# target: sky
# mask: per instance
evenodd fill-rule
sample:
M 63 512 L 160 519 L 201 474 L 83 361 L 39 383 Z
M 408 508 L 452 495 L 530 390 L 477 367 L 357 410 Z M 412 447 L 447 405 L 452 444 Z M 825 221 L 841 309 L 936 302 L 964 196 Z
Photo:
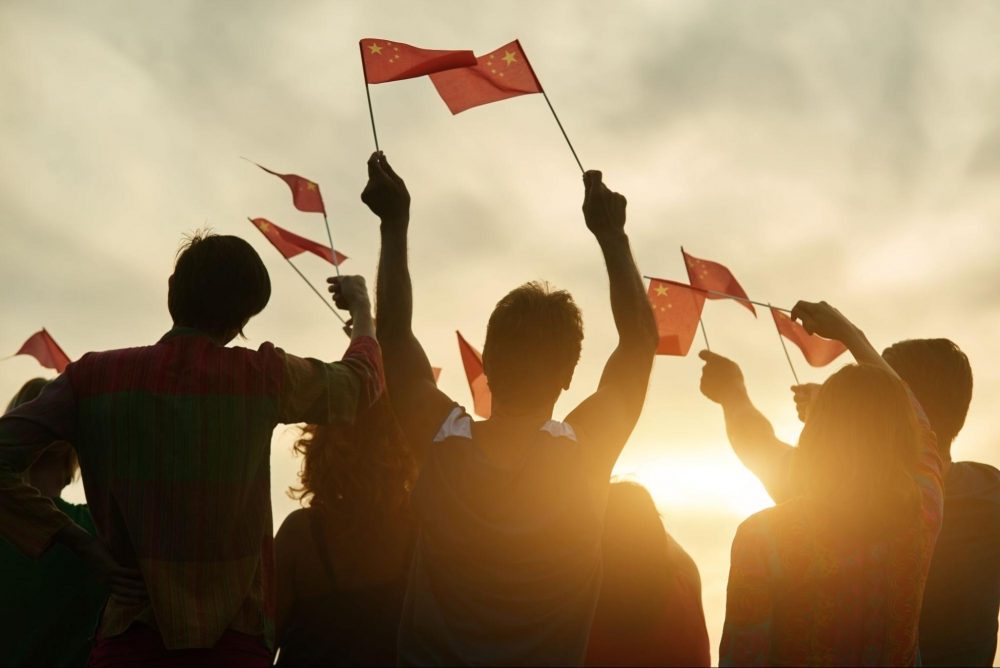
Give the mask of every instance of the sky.
M 968 353 L 975 373 L 974 397 L 965 429 L 954 444 L 954 457 L 1000 465 L 1000 375 L 994 334 L 1000 326 L 1000 188 L 1000 5 L 986 2 L 503 2 L 89 2 L 0 0 L 0 281 L 3 285 L 0 356 L 10 354 L 43 325 L 74 359 L 88 351 L 154 343 L 168 328 L 166 281 L 183 234 L 204 226 L 246 238 L 260 253 L 272 274 L 272 302 L 246 329 L 248 347 L 271 341 L 295 354 L 337 360 L 347 344 L 339 324 L 246 219 L 261 216 L 306 237 L 326 241 L 321 216 L 293 210 L 285 185 L 239 158 L 307 176 L 321 184 L 337 248 L 351 258 L 342 269 L 373 279 L 378 251 L 377 222 L 359 199 L 373 145 L 357 44 L 361 36 L 486 53 L 518 37 L 586 169 L 603 169 L 606 183 L 629 198 L 627 229 L 642 273 L 684 280 L 680 249 L 727 264 L 752 298 L 790 308 L 798 299 L 826 299 L 855 321 L 878 347 L 906 338 L 950 337 Z M 571 291 L 584 313 L 585 348 L 572 386 L 556 406 L 560 418 L 593 390 L 615 339 L 600 251 L 583 224 L 580 172 L 541 96 L 527 95 L 452 116 L 426 78 L 370 87 L 380 144 L 413 196 L 410 237 L 416 332 L 442 375 L 439 386 L 458 401 L 471 404 L 453 332 L 481 347 L 489 312 L 508 289 L 540 278 Z M 644 413 L 616 471 L 650 486 L 667 526 L 700 566 L 714 657 L 722 627 L 729 546 L 738 522 L 770 501 L 728 449 L 720 410 L 697 392 L 701 363 L 692 355 L 657 358 Z M 769 316 L 755 318 L 735 303 L 708 302 L 703 319 L 712 349 L 741 363 L 752 398 L 792 443 L 800 430 L 789 390 L 793 380 Z M 296 427 L 278 427 L 273 443 L 272 474 L 275 527 L 296 505 L 284 495 L 300 464 L 289 452 Z M 54 375 L 27 356 L 0 361 L 0 397 L 10 397 L 29 377 Z M 793 348 L 789 351 L 800 379 L 820 381 L 848 359 L 813 370 Z M 330 267 L 311 255 L 295 262 L 318 286 Z M 79 482 L 65 496 L 82 502 Z

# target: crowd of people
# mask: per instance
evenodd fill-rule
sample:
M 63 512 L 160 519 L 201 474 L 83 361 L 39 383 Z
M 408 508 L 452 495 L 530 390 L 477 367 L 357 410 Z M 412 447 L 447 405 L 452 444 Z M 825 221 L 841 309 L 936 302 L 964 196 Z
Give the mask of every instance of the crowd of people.
M 4 597 L 0 664 L 7 665 L 243 665 L 470 665 L 710 665 L 710 651 L 697 564 L 667 532 L 648 491 L 634 483 L 612 481 L 612 470 L 641 413 L 659 336 L 625 230 L 626 199 L 604 185 L 600 171 L 584 173 L 583 220 L 604 255 L 617 342 L 594 392 L 561 421 L 553 419 L 555 402 L 572 381 L 584 338 L 581 314 L 569 293 L 540 282 L 517 286 L 497 303 L 488 324 L 482 359 L 492 395 L 492 417 L 478 422 L 437 386 L 425 352 L 412 329 L 413 295 L 407 254 L 411 195 L 382 153 L 371 155 L 363 200 L 379 220 L 381 243 L 373 313 L 365 280 L 355 275 L 328 279 L 332 300 L 349 314 L 350 346 L 338 362 L 297 357 L 267 342 L 255 350 L 228 345 L 270 300 L 269 275 L 255 250 L 237 236 L 196 235 L 182 249 L 168 284 L 172 329 L 153 345 L 86 354 L 52 381 L 27 383 L 0 420 L 0 543 Z M 904 340 L 879 353 L 858 327 L 828 303 L 801 301 L 791 313 L 810 332 L 843 342 L 855 359 L 820 385 L 796 386 L 793 396 L 804 426 L 796 447 L 782 442 L 751 401 L 737 363 L 705 350 L 701 392 L 721 406 L 734 453 L 764 484 L 777 505 L 746 518 L 733 539 L 721 665 L 991 665 L 995 657 L 1000 596 L 1000 471 L 986 464 L 952 461 L 951 445 L 964 423 L 972 392 L 972 370 L 962 350 L 945 339 Z M 269 458 L 272 430 L 280 423 L 305 423 L 295 447 L 304 460 L 295 494 L 304 506 L 272 531 Z M 87 506 L 68 505 L 59 495 L 81 471 Z

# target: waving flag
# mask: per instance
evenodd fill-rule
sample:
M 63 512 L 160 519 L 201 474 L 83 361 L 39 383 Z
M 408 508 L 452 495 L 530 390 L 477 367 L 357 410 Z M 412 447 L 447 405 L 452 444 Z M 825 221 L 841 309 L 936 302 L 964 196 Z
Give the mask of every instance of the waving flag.
M 660 279 L 651 279 L 647 294 L 655 319 L 659 338 L 659 342 L 656 353 L 662 355 L 685 356 L 689 351 L 698 327 L 706 294 L 702 291 L 677 282 Z
M 473 398 L 473 409 L 476 414 L 484 418 L 489 418 L 491 414 L 491 393 L 484 370 L 481 354 L 476 350 L 456 330 L 462 361 Z
M 422 49 L 398 42 L 375 38 L 362 38 L 360 42 L 366 83 L 375 84 L 401 80 L 423 76 L 449 69 L 473 66 L 477 63 L 471 50 L 432 50 Z
M 44 367 L 53 369 L 60 373 L 62 373 L 71 360 L 44 328 L 28 338 L 15 355 L 20 355 L 24 354 L 32 356 Z
M 525 94 L 539 93 L 543 91 L 519 43 L 515 41 L 477 58 L 474 66 L 434 73 L 430 77 L 438 92 L 452 113 L 456 114 L 473 107 Z
M 827 365 L 848 349 L 839 341 L 828 339 L 809 333 L 797 322 L 775 308 L 770 308 L 771 313 L 778 332 L 787 339 L 799 347 L 810 366 L 819 367 Z
M 721 264 L 707 260 L 697 258 L 685 252 L 682 247 L 682 255 L 683 255 L 691 286 L 732 296 L 740 299 L 735 300 L 751 311 L 756 316 L 755 308 L 749 301 L 746 293 L 728 268 Z M 707 293 L 706 298 L 711 299 L 726 299 L 721 295 Z
M 339 252 L 335 254 L 329 247 L 294 234 L 262 218 L 249 219 L 284 257 L 289 259 L 304 252 L 310 252 L 337 266 L 348 258 Z
M 284 180 L 291 190 L 294 208 L 304 212 L 314 212 L 326 214 L 325 208 L 318 184 L 306 178 L 293 174 L 282 174 L 269 169 L 257 163 L 253 163 L 264 171 Z

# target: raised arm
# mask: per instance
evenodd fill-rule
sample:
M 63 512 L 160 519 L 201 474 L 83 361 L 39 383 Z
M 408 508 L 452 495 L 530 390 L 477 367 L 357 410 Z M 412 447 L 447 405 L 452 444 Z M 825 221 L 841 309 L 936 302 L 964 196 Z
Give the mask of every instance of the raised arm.
M 776 437 L 771 423 L 753 404 L 746 389 L 742 372 L 738 364 L 723 356 L 705 350 L 698 354 L 706 362 L 702 372 L 701 391 L 706 397 L 722 406 L 725 420 L 727 435 L 734 452 L 743 464 L 759 478 L 775 502 L 780 503 L 789 497 L 789 487 L 787 483 L 788 457 L 794 452 L 794 448 Z
M 431 440 L 452 407 L 454 402 L 436 387 L 431 366 L 422 347 L 412 331 L 413 300 L 407 250 L 410 198 L 405 183 L 394 171 L 382 153 L 373 153 L 368 162 L 368 182 L 362 194 L 362 200 L 380 220 L 381 245 L 376 288 L 376 325 L 377 337 L 382 347 L 386 376 L 391 400 L 400 425 L 418 456 L 423 446 Z
M 656 326 L 640 275 L 636 267 L 624 227 L 626 216 L 626 198 L 603 185 L 601 172 L 589 171 L 584 175 L 585 193 L 583 211 L 586 224 L 597 240 L 603 254 L 609 281 L 612 312 L 619 339 L 618 344 L 605 366 L 597 391 L 585 400 L 567 417 L 567 421 L 586 436 L 596 475 L 608 476 L 639 417 L 644 402 L 657 340 Z

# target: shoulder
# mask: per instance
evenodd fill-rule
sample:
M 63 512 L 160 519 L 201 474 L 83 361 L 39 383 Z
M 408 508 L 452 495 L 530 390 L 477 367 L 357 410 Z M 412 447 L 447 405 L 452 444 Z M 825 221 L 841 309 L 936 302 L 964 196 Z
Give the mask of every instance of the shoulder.
M 276 546 L 280 543 L 298 542 L 309 533 L 310 516 L 314 511 L 309 508 L 299 508 L 290 513 L 284 520 L 278 530 L 275 537 Z
M 433 438 L 433 443 L 438 443 L 451 438 L 456 438 L 472 440 L 472 419 L 461 405 L 455 404 L 444 420 Z
M 988 464 L 976 462 L 962 461 L 964 462 L 955 462 L 951 465 L 947 474 L 946 493 L 946 498 L 975 497 L 985 498 L 1000 503 L 1000 470 Z

